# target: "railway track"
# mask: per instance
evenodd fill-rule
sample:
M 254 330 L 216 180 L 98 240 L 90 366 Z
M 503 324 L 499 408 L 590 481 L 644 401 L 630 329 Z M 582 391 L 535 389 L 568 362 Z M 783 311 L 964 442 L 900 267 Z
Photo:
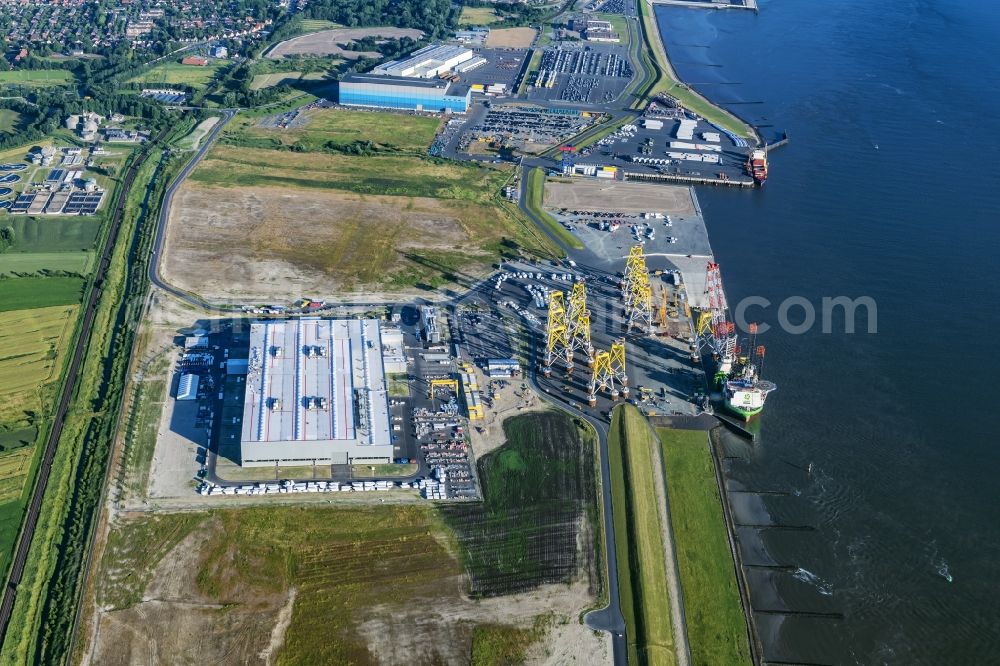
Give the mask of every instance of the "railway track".
M 101 256 L 87 300 L 79 334 L 70 365 L 66 374 L 54 420 L 46 442 L 36 482 L 24 521 L 0 604 L 0 646 L 4 641 L 36 528 L 42 503 L 47 487 L 56 449 L 61 435 L 68 410 L 79 381 L 80 372 L 92 330 L 103 285 L 119 235 L 129 193 L 139 170 L 152 153 L 153 147 L 158 144 L 168 130 L 164 129 L 156 138 L 149 142 L 140 155 L 125 174 L 120 195 L 113 211 L 110 229 L 101 252 Z

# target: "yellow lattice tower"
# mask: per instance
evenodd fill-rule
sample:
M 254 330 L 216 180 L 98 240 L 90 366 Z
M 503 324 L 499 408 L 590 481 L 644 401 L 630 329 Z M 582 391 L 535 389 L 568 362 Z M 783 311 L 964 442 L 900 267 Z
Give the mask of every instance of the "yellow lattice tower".
M 652 334 L 652 305 L 651 288 L 647 278 L 645 282 L 637 281 L 627 302 L 627 329 L 637 328 L 645 334 Z
M 552 362 L 559 353 L 567 348 L 568 342 L 568 330 L 566 320 L 565 295 L 563 291 L 552 291 L 550 296 L 546 329 L 546 350 L 544 360 L 543 375 L 550 375 Z
M 625 351 L 625 339 L 619 339 L 611 345 L 610 353 L 611 369 L 614 376 L 614 380 L 621 388 L 621 392 L 626 398 L 628 395 L 628 380 L 626 372 Z M 612 387 L 612 398 L 617 399 L 616 390 Z
M 588 366 L 593 363 L 593 347 L 591 341 L 590 314 L 587 308 L 586 286 L 582 281 L 574 284 L 569 299 L 566 317 L 567 327 L 567 336 L 566 359 L 568 371 L 572 371 L 574 364 L 573 358 L 576 351 L 582 351 L 587 357 Z
M 642 246 L 636 245 L 631 248 L 627 257 L 625 275 L 623 284 L 626 321 L 627 330 L 636 327 L 646 334 L 652 333 L 652 313 L 651 290 L 648 271 Z
M 614 380 L 614 374 L 612 369 L 611 356 L 611 352 L 604 350 L 600 350 L 595 353 L 590 385 L 589 398 L 589 402 L 590 406 L 595 406 L 597 401 L 597 392 L 612 387 Z

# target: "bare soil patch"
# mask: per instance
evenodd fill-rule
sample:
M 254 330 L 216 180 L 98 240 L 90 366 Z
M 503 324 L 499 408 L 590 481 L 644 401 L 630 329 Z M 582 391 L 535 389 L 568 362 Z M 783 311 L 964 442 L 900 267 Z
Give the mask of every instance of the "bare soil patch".
M 507 28 L 491 30 L 486 41 L 486 46 L 490 48 L 526 48 L 530 47 L 534 40 L 536 32 L 534 28 L 521 27 L 519 28 Z
M 575 210 L 617 211 L 630 213 L 655 212 L 681 216 L 693 216 L 696 212 L 689 188 L 684 186 L 621 182 L 600 182 L 594 178 L 569 182 L 550 181 L 546 183 L 544 205 L 549 208 L 564 208 Z
M 463 222 L 468 215 L 488 215 L 487 207 L 467 202 L 418 197 L 373 196 L 333 190 L 308 190 L 268 187 L 210 187 L 187 182 L 178 194 L 171 212 L 162 269 L 165 278 L 174 285 L 213 300 L 240 299 L 285 301 L 306 294 L 323 298 L 360 285 L 381 283 L 408 262 L 407 250 L 458 251 L 468 239 Z
M 354 28 L 326 30 L 293 38 L 279 43 L 267 53 L 267 58 L 276 59 L 289 55 L 333 55 L 353 60 L 363 57 L 379 57 L 378 53 L 345 50 L 343 46 L 353 41 L 367 37 L 390 38 L 410 37 L 417 40 L 424 34 L 419 30 L 407 28 L 383 27 L 373 27 L 371 28 Z

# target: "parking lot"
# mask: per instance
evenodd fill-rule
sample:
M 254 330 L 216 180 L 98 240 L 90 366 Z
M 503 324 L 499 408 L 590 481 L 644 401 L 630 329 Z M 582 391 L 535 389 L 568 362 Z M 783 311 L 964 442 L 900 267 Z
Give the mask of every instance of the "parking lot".
M 526 49 L 503 48 L 477 48 L 473 49 L 475 55 L 486 59 L 486 63 L 459 75 L 459 84 L 468 86 L 481 85 L 485 87 L 499 84 L 505 87 L 508 95 L 513 88 L 528 52 Z M 477 96 L 475 89 L 472 95 Z
M 682 110 L 669 108 L 661 104 L 652 106 L 642 118 L 633 123 L 625 125 L 595 144 L 580 151 L 576 164 L 593 164 L 618 167 L 629 174 L 670 175 L 752 183 L 745 169 L 748 148 L 745 140 L 728 134 L 719 128 Z M 682 119 L 694 124 L 690 137 L 677 137 Z
M 482 115 L 475 114 L 466 125 L 461 139 L 458 144 L 458 150 L 467 151 L 474 142 L 481 140 L 506 142 L 509 146 L 528 152 L 533 152 L 557 144 L 581 131 L 593 122 L 593 118 L 574 112 L 556 112 L 537 107 L 491 105 Z
M 544 50 L 538 70 L 529 82 L 528 99 L 564 102 L 570 104 L 604 104 L 613 102 L 619 97 L 636 73 L 629 60 L 627 48 L 620 45 L 577 42 L 561 42 Z

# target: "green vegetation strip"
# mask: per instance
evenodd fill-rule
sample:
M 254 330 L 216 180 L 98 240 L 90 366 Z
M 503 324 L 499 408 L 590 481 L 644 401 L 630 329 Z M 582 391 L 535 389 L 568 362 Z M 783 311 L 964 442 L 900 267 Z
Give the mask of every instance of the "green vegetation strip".
M 672 525 L 677 553 L 692 662 L 696 665 L 733 664 L 751 664 L 746 623 L 738 592 L 734 564 L 728 542 L 716 477 L 707 434 L 703 431 L 674 430 L 662 428 L 657 430 L 662 448 Z
M 542 208 L 544 191 L 545 173 L 540 167 L 534 167 L 527 175 L 528 180 L 525 205 L 529 212 L 544 224 L 551 233 L 565 245 L 574 249 L 583 249 L 583 244 L 570 232 L 561 225 Z
M 676 664 L 676 659 L 667 583 L 665 555 L 659 511 L 653 478 L 652 449 L 657 444 L 642 414 L 634 406 L 622 405 L 614 409 L 608 443 L 611 470 L 612 500 L 618 562 L 618 574 L 622 612 L 625 617 L 627 631 L 629 664 Z

